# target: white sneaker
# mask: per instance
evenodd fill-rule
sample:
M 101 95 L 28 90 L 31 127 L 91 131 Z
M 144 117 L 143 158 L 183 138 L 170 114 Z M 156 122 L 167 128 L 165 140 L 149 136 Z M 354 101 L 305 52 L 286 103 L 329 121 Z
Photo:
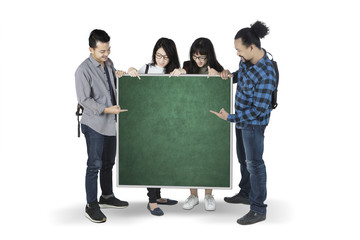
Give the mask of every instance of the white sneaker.
M 216 205 L 215 200 L 213 196 L 214 195 L 205 195 L 205 200 L 204 198 L 205 206 L 205 210 L 210 211 L 214 211 L 216 209 Z
M 199 204 L 199 202 L 198 197 L 194 196 L 195 195 L 190 195 L 186 200 L 182 207 L 183 207 L 183 209 L 187 210 L 191 210 L 194 206 Z

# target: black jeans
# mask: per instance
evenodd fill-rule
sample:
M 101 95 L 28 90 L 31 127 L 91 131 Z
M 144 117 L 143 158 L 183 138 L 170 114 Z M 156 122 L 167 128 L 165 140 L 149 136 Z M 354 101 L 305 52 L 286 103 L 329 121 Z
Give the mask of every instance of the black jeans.
M 150 203 L 154 203 L 158 202 L 156 200 L 160 198 L 161 198 L 161 189 L 159 188 L 147 188 L 148 191 L 147 196 L 149 197 L 149 201 Z

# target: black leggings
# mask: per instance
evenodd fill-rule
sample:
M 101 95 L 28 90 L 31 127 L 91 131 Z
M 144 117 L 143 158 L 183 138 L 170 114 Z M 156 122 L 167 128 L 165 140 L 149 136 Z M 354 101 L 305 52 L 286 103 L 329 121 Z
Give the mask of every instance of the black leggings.
M 161 193 L 160 188 L 147 188 L 148 192 L 147 195 L 149 198 L 149 202 L 152 203 L 156 203 L 156 200 L 160 198 L 161 198 L 160 191 Z

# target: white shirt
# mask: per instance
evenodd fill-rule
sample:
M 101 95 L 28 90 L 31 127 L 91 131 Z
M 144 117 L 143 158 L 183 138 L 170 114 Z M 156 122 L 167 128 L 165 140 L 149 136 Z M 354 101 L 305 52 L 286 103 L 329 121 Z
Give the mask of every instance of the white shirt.
M 157 65 L 156 64 L 154 65 L 149 64 L 149 66 L 148 73 L 151 74 L 164 74 L 165 72 L 165 68 L 160 67 Z M 138 72 L 140 73 L 138 74 L 145 74 L 146 66 L 146 64 L 140 68 Z

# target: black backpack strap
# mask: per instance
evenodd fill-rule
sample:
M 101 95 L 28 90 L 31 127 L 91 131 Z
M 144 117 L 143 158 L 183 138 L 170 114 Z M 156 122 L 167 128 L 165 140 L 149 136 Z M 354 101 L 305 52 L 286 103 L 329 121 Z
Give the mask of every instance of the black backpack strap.
M 148 74 L 149 66 L 149 64 L 146 64 L 145 74 Z
M 279 80 L 279 72 L 277 63 L 274 59 L 271 53 L 267 52 L 271 57 L 271 61 L 275 71 L 276 79 L 275 89 L 272 94 L 271 106 L 273 110 L 274 109 L 278 106 L 277 100 L 277 96 Z
M 77 106 L 77 110 L 75 114 L 77 116 L 78 126 L 78 137 L 80 137 L 80 116 L 82 116 L 83 110 L 84 109 L 79 103 Z

